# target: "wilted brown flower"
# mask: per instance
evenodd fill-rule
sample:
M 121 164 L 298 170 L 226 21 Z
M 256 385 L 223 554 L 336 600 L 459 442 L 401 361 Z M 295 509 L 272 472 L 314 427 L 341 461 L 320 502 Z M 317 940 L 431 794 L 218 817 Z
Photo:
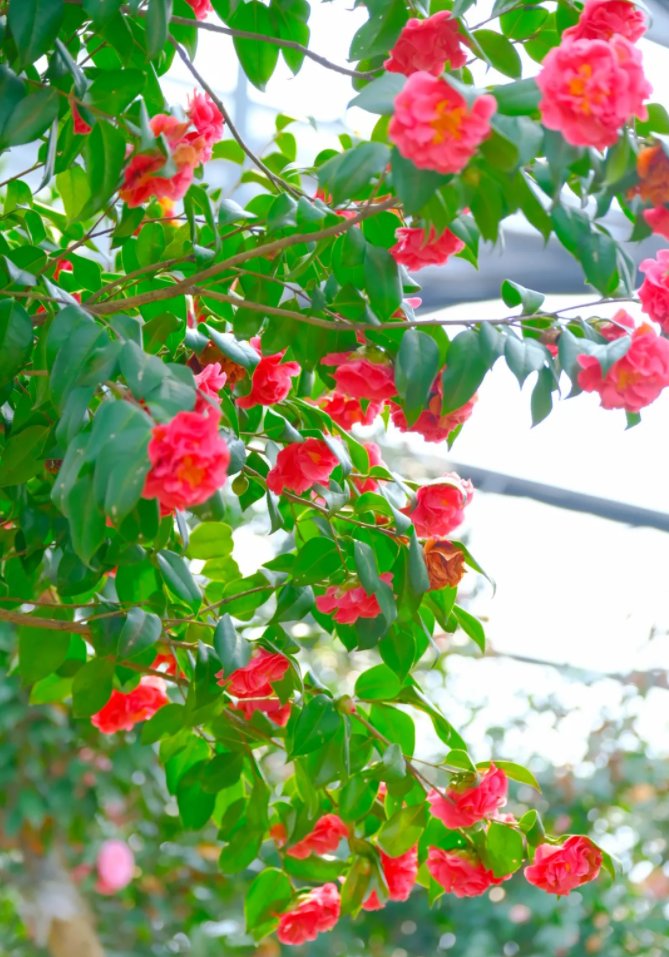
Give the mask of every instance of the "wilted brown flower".
M 638 189 L 642 199 L 656 206 L 662 205 L 669 200 L 669 159 L 662 146 L 658 144 L 641 150 L 637 158 L 637 171 L 640 181 Z
M 425 543 L 423 551 L 429 578 L 431 590 L 440 589 L 446 587 L 455 587 L 461 580 L 466 570 L 464 553 L 461 549 L 448 540 L 430 539 Z

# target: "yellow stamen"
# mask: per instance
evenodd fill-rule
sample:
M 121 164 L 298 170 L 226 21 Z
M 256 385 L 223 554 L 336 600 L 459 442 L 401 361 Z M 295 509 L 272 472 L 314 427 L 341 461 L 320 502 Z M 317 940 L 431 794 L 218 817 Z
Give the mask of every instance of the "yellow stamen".
M 461 128 L 463 119 L 466 113 L 466 107 L 460 107 L 452 108 L 448 100 L 442 100 L 437 105 L 435 119 L 431 121 L 431 125 L 435 131 L 433 139 L 433 143 L 437 145 L 448 139 L 460 140 L 462 134 Z

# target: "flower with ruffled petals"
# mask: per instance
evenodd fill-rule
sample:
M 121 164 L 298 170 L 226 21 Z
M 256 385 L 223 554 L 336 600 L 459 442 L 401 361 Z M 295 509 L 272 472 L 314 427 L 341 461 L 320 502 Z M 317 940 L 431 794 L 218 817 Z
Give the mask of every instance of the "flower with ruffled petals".
M 664 204 L 653 208 L 644 210 L 643 215 L 647 224 L 655 234 L 669 240 L 669 210 Z
M 658 251 L 656 258 L 643 260 L 639 266 L 639 270 L 646 276 L 638 292 L 639 297 L 643 311 L 653 320 L 659 323 L 664 332 L 669 332 L 669 249 L 663 249 Z
M 466 572 L 465 561 L 465 556 L 461 548 L 447 540 L 437 539 L 428 539 L 423 546 L 423 553 L 428 575 L 431 590 L 436 590 L 448 587 L 456 587 Z
M 350 836 L 349 828 L 338 815 L 331 813 L 320 817 L 312 830 L 301 840 L 287 850 L 287 855 L 297 859 L 305 859 L 313 854 L 318 856 L 336 851 L 341 840 Z
M 578 39 L 599 39 L 608 41 L 615 35 L 623 36 L 630 42 L 636 42 L 647 30 L 646 18 L 642 10 L 635 4 L 626 0 L 587 0 L 576 24 L 564 31 L 563 38 Z
M 456 473 L 448 473 L 441 482 L 419 488 L 414 502 L 402 510 L 412 521 L 419 537 L 447 536 L 464 521 L 464 509 L 472 499 L 473 487 L 470 481 L 461 479 Z
M 205 413 L 180 411 L 168 424 L 155 426 L 147 449 L 151 468 L 146 478 L 142 496 L 146 498 L 157 498 L 163 510 L 167 512 L 200 504 L 210 498 L 225 482 L 230 455 L 225 441 L 218 431 L 219 415 L 213 407 Z
M 338 464 L 338 459 L 325 442 L 309 436 L 304 442 L 293 443 L 284 447 L 278 454 L 275 466 L 270 471 L 267 476 L 267 487 L 276 494 L 281 494 L 286 488 L 300 495 L 316 484 L 327 485 L 331 474 Z
M 418 870 L 417 847 L 413 847 L 402 855 L 395 857 L 391 857 L 380 851 L 381 866 L 388 888 L 388 899 L 395 901 L 407 901 L 415 884 Z M 382 909 L 384 904 L 380 901 L 377 892 L 373 891 L 362 905 L 364 909 L 368 911 Z
M 466 63 L 467 55 L 461 44 L 462 38 L 459 24 L 449 11 L 443 10 L 425 19 L 410 18 L 403 28 L 384 65 L 388 72 L 400 73 L 408 76 L 418 71 L 423 71 L 436 76 L 443 71 L 445 63 L 449 63 L 451 69 L 458 69 Z
M 311 891 L 293 908 L 280 916 L 277 932 L 277 936 L 280 942 L 287 945 L 299 945 L 315 940 L 319 934 L 331 930 L 339 920 L 341 903 L 338 889 L 334 883 L 328 883 Z
M 567 894 L 575 888 L 596 879 L 601 868 L 603 858 L 602 853 L 588 838 L 581 836 L 571 836 L 564 844 L 557 846 L 546 844 L 539 845 L 536 849 L 533 863 L 524 869 L 524 875 L 528 882 L 549 893 L 558 895 Z
M 298 362 L 282 362 L 286 350 L 270 355 L 262 356 L 253 371 L 250 392 L 236 401 L 241 408 L 250 408 L 256 405 L 270 406 L 282 401 L 288 396 L 291 386 L 291 379 L 301 372 Z M 260 339 L 255 337 L 251 344 L 260 353 Z
M 438 236 L 435 229 L 432 225 L 427 233 L 423 229 L 407 227 L 398 228 L 395 235 L 398 242 L 388 250 L 397 263 L 404 265 L 411 270 L 418 270 L 427 266 L 444 264 L 450 257 L 464 249 L 464 243 L 448 229 L 443 230 Z
M 212 402 L 218 402 L 220 390 L 225 386 L 227 379 L 226 373 L 221 370 L 220 363 L 211 363 L 195 376 L 195 383 L 199 393 L 196 402 L 195 411 L 203 413 L 208 412 L 212 407 Z
M 447 440 L 451 434 L 468 420 L 477 401 L 477 395 L 472 396 L 464 405 L 448 413 L 442 413 L 442 376 L 439 372 L 433 384 L 427 406 L 412 425 L 409 425 L 403 409 L 395 403 L 391 403 L 391 418 L 394 425 L 402 432 L 414 432 L 420 434 L 427 442 L 441 442 Z
M 130 731 L 138 723 L 149 719 L 162 707 L 169 702 L 165 689 L 165 681 L 155 676 L 144 676 L 137 687 L 127 693 L 113 690 L 110 699 L 102 709 L 91 717 L 91 723 L 104 734 L 112 734 L 122 730 Z
M 384 403 L 377 401 L 369 401 L 364 409 L 359 399 L 345 396 L 337 391 L 319 401 L 320 406 L 334 421 L 344 429 L 350 430 L 354 424 L 371 425 L 380 413 Z
M 389 137 L 404 157 L 412 161 L 417 168 L 434 170 L 446 174 L 459 172 L 465 167 L 480 145 L 491 134 L 490 120 L 496 109 L 496 99 L 488 94 L 480 95 L 470 104 L 443 78 L 421 71 L 410 76 L 404 88 L 395 99 L 395 111 L 389 126 Z
M 333 375 L 338 391 L 350 397 L 380 402 L 390 398 L 396 394 L 393 365 L 388 362 L 371 360 L 356 353 L 331 353 L 322 358 L 322 365 L 337 365 Z
M 273 684 L 282 680 L 290 665 L 289 661 L 283 654 L 270 652 L 263 648 L 259 648 L 246 665 L 233 671 L 227 677 L 222 669 L 216 675 L 219 685 L 223 686 L 229 694 L 237 698 L 237 702 L 231 705 L 232 709 L 241 712 L 248 721 L 256 711 L 260 711 L 276 724 L 282 726 L 287 723 L 291 709 L 290 703 L 282 704 L 273 688 Z
M 434 788 L 428 796 L 431 814 L 443 822 L 446 827 L 453 829 L 471 826 L 479 821 L 494 816 L 495 812 L 506 803 L 508 787 L 508 779 L 502 770 L 492 764 L 476 785 L 461 787 L 450 787 L 442 794 Z
M 621 127 L 634 117 L 646 119 L 647 111 L 644 102 L 653 90 L 643 72 L 641 53 L 623 37 L 616 35 L 608 41 L 567 39 L 547 54 L 536 81 L 543 96 L 539 105 L 543 124 L 550 129 L 559 131 L 568 143 L 577 146 L 593 146 L 601 149 L 616 144 Z
M 207 162 L 211 159 L 212 147 L 223 137 L 224 119 L 218 107 L 208 94 L 201 94 L 195 91 L 189 103 L 188 115 L 195 130 L 186 135 L 185 140 L 191 143 L 198 149 L 200 162 Z
M 319 611 L 325 614 L 332 614 L 335 621 L 341 624 L 352 624 L 360 618 L 376 618 L 382 613 L 376 595 L 367 593 L 364 588 L 360 586 L 329 586 L 324 594 L 316 598 L 316 606 Z M 392 573 L 382 573 L 379 578 L 390 586 L 393 578 Z
M 204 20 L 213 9 L 211 2 L 211 0 L 186 0 L 189 6 L 193 9 L 196 19 L 201 21 Z
M 486 892 L 491 886 L 500 884 L 511 875 L 497 878 L 492 871 L 488 870 L 478 858 L 468 851 L 458 850 L 448 851 L 431 846 L 428 850 L 427 867 L 430 874 L 444 889 L 448 893 L 452 893 L 458 898 L 478 896 Z
M 637 412 L 654 401 L 669 384 L 669 341 L 659 336 L 651 325 L 643 324 L 633 330 L 628 351 L 610 367 L 604 376 L 599 361 L 595 356 L 580 355 L 576 358 L 581 369 L 578 375 L 578 385 L 586 391 L 599 393 L 602 407 L 608 409 L 622 408 L 629 412 Z
M 103 843 L 97 855 L 96 866 L 98 878 L 96 886 L 96 892 L 108 895 L 114 894 L 128 885 L 132 879 L 135 865 L 134 856 L 130 848 L 125 842 L 118 840 L 108 840 Z

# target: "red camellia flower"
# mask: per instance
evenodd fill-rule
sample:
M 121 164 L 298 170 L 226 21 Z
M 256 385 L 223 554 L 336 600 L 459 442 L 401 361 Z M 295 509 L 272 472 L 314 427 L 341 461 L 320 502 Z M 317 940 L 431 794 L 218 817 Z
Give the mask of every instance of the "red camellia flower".
M 419 537 L 446 536 L 464 521 L 464 509 L 472 499 L 473 487 L 470 481 L 461 479 L 456 473 L 448 473 L 441 482 L 418 489 L 414 503 L 401 510 L 411 518 Z
M 383 403 L 378 401 L 369 401 L 364 409 L 360 400 L 345 396 L 338 392 L 336 392 L 320 400 L 319 405 L 335 422 L 343 428 L 349 430 L 356 424 L 368 425 L 372 424 L 382 410 Z
M 211 0 L 185 0 L 193 10 L 193 11 L 197 20 L 204 20 L 213 9 L 212 7 Z
M 563 38 L 577 39 L 596 39 L 609 40 L 615 35 L 623 36 L 631 42 L 635 42 L 646 32 L 647 26 L 646 18 L 642 10 L 633 3 L 626 0 L 587 0 L 581 13 L 578 23 L 564 31 Z
M 587 392 L 599 392 L 602 407 L 608 409 L 622 408 L 629 412 L 637 412 L 654 401 L 669 384 L 669 341 L 657 335 L 655 329 L 648 324 L 642 324 L 632 332 L 630 346 L 626 354 L 614 363 L 603 376 L 599 360 L 593 356 L 581 355 L 576 358 L 582 370 L 578 373 L 578 385 Z
M 110 699 L 102 709 L 91 717 L 91 723 L 104 734 L 112 734 L 122 730 L 130 731 L 138 722 L 147 720 L 169 701 L 165 691 L 165 682 L 160 678 L 153 676 L 144 676 L 137 687 L 128 693 L 113 690 Z
M 316 598 L 316 608 L 324 614 L 330 614 L 334 612 L 333 617 L 335 621 L 341 624 L 352 624 L 360 618 L 376 618 L 381 612 L 376 595 L 367 593 L 362 586 L 350 586 L 346 587 L 334 586 L 329 586 L 324 594 Z M 380 579 L 390 585 L 393 577 L 391 573 L 381 573 Z
M 397 230 L 395 236 L 398 241 L 389 251 L 397 263 L 404 265 L 411 270 L 418 270 L 430 265 L 442 265 L 453 255 L 464 249 L 464 243 L 447 228 L 438 237 L 435 229 L 432 225 L 427 235 L 423 229 L 404 227 Z
M 286 488 L 300 495 L 315 484 L 327 485 L 331 474 L 338 464 L 337 458 L 325 442 L 309 436 L 304 442 L 290 444 L 282 449 L 278 454 L 275 466 L 270 471 L 267 476 L 267 487 L 278 495 Z
M 669 210 L 666 206 L 662 205 L 653 208 L 644 210 L 643 215 L 646 222 L 653 232 L 669 240 Z
M 645 278 L 638 292 L 639 297 L 643 311 L 652 319 L 660 324 L 664 332 L 669 332 L 669 249 L 663 249 L 657 252 L 656 259 L 646 259 L 641 262 L 639 268 Z
M 384 852 L 380 852 L 381 865 L 388 888 L 388 899 L 395 901 L 407 901 L 415 884 L 418 868 L 417 847 L 413 847 L 402 855 L 395 857 L 388 856 Z M 384 905 L 379 899 L 378 894 L 374 890 L 362 905 L 364 909 L 369 911 L 382 909 Z
M 272 685 L 284 677 L 289 667 L 289 660 L 282 654 L 270 652 L 260 647 L 255 653 L 247 665 L 234 671 L 227 678 L 222 670 L 217 673 L 218 684 L 224 687 L 228 693 L 239 699 L 232 706 L 233 710 L 240 711 L 248 721 L 256 711 L 261 711 L 272 721 L 281 726 L 287 724 L 291 708 L 290 703 L 281 704 Z
M 319 818 L 311 832 L 300 841 L 287 850 L 288 855 L 297 859 L 307 859 L 311 854 L 320 855 L 336 851 L 341 839 L 349 837 L 349 829 L 338 815 L 330 813 Z
M 350 397 L 382 402 L 396 394 L 396 390 L 393 367 L 390 363 L 373 361 L 364 357 L 358 357 L 356 353 L 330 353 L 321 360 L 324 365 L 336 365 L 337 367 L 333 375 L 338 391 Z
M 620 128 L 634 116 L 646 120 L 647 112 L 644 101 L 653 90 L 643 73 L 641 53 L 623 37 L 614 35 L 610 40 L 568 39 L 549 52 L 545 58 L 537 82 L 542 95 L 539 107 L 544 125 L 560 132 L 568 143 L 577 146 L 592 146 L 602 149 L 617 142 Z
M 205 366 L 203 370 L 194 377 L 196 386 L 200 394 L 196 401 L 195 411 L 203 413 L 209 411 L 212 407 L 212 403 L 207 400 L 217 401 L 220 391 L 226 383 L 227 379 L 226 373 L 222 372 L 220 363 L 216 362 Z
M 475 786 L 459 788 L 455 787 L 448 788 L 443 795 L 434 788 L 428 795 L 431 814 L 440 820 L 450 829 L 468 827 L 486 818 L 492 817 L 498 809 L 506 803 L 508 784 L 507 776 L 492 763 L 490 767 Z
M 277 846 L 278 847 L 284 847 L 288 838 L 287 828 L 282 822 L 278 822 L 269 827 L 269 835 Z
M 91 132 L 92 128 L 83 118 L 75 102 L 72 99 L 71 106 L 74 133 L 78 135 L 87 135 Z
M 400 153 L 421 169 L 430 169 L 446 174 L 459 172 L 465 167 L 480 145 L 490 134 L 490 120 L 496 109 L 496 99 L 488 94 L 479 96 L 469 106 L 463 96 L 442 78 L 420 71 L 410 76 L 404 88 L 395 99 L 395 111 L 389 126 L 389 137 L 397 146 Z
M 258 405 L 270 406 L 283 400 L 288 396 L 291 386 L 291 378 L 300 373 L 300 365 L 296 362 L 290 362 L 282 363 L 285 350 L 269 356 L 261 356 L 260 360 L 253 371 L 250 392 L 236 401 L 241 408 L 248 408 Z M 250 342 L 256 350 L 260 354 L 260 340 L 257 336 Z
M 157 425 L 154 429 L 148 447 L 148 454 L 151 465 L 142 493 L 144 498 L 157 498 L 164 512 L 168 512 L 203 503 L 225 482 L 230 457 L 227 445 L 218 431 L 219 416 L 213 408 L 205 412 L 179 412 L 167 425 Z
M 153 196 L 159 199 L 167 198 L 173 200 L 179 199 L 184 195 L 191 183 L 193 176 L 193 167 L 185 164 L 174 176 L 167 178 L 154 175 L 165 165 L 165 158 L 160 154 L 137 154 L 133 156 L 125 170 L 123 184 L 118 194 L 130 208 L 141 205 Z
M 197 147 L 200 153 L 199 162 L 208 162 L 211 158 L 213 145 L 223 137 L 224 119 L 219 109 L 208 94 L 201 94 L 195 91 L 189 103 L 188 114 L 195 131 L 187 134 L 185 139 Z
M 61 274 L 64 272 L 73 273 L 73 265 L 71 261 L 63 258 L 59 258 L 56 263 L 56 266 L 54 270 L 53 277 L 54 282 L 58 282 Z
M 442 415 L 442 380 L 440 372 L 435 379 L 427 406 L 412 425 L 408 424 L 404 411 L 395 403 L 391 403 L 391 418 L 395 426 L 402 432 L 415 432 L 421 435 L 428 442 L 440 442 L 446 440 L 454 430 L 465 423 L 469 418 L 477 401 L 477 395 L 472 396 L 463 406 L 448 413 Z
M 501 884 L 509 875 L 499 878 L 495 877 L 493 872 L 485 868 L 482 862 L 471 853 L 463 850 L 449 851 L 434 847 L 428 849 L 427 867 L 430 874 L 448 893 L 452 893 L 458 898 L 478 896 L 486 892 L 491 886 Z
M 557 846 L 546 844 L 539 845 L 536 849 L 533 863 L 524 869 L 524 874 L 528 882 L 549 893 L 560 895 L 567 894 L 573 889 L 594 879 L 598 876 L 602 863 L 602 852 L 588 838 L 581 836 L 571 836 L 564 844 Z
M 277 935 L 280 942 L 287 945 L 299 945 L 315 940 L 319 934 L 331 930 L 336 924 L 340 915 L 340 898 L 338 889 L 334 883 L 328 883 L 311 891 L 291 910 L 281 915 L 278 923 Z
M 442 72 L 447 61 L 452 69 L 458 69 L 466 63 L 467 55 L 461 44 L 460 26 L 449 11 L 440 11 L 426 19 L 410 18 L 403 28 L 384 65 L 388 72 L 400 73 L 408 76 L 418 71 L 423 71 L 436 76 Z

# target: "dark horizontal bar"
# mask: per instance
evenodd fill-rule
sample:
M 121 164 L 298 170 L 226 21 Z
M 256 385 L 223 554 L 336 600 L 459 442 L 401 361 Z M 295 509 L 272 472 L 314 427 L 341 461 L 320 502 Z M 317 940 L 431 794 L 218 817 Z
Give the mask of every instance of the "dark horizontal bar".
M 471 480 L 477 488 L 484 492 L 528 498 L 556 507 L 589 514 L 613 521 L 637 527 L 650 527 L 669 533 L 669 513 L 661 512 L 617 501 L 581 493 L 481 468 L 461 464 L 451 463 L 458 474 Z

